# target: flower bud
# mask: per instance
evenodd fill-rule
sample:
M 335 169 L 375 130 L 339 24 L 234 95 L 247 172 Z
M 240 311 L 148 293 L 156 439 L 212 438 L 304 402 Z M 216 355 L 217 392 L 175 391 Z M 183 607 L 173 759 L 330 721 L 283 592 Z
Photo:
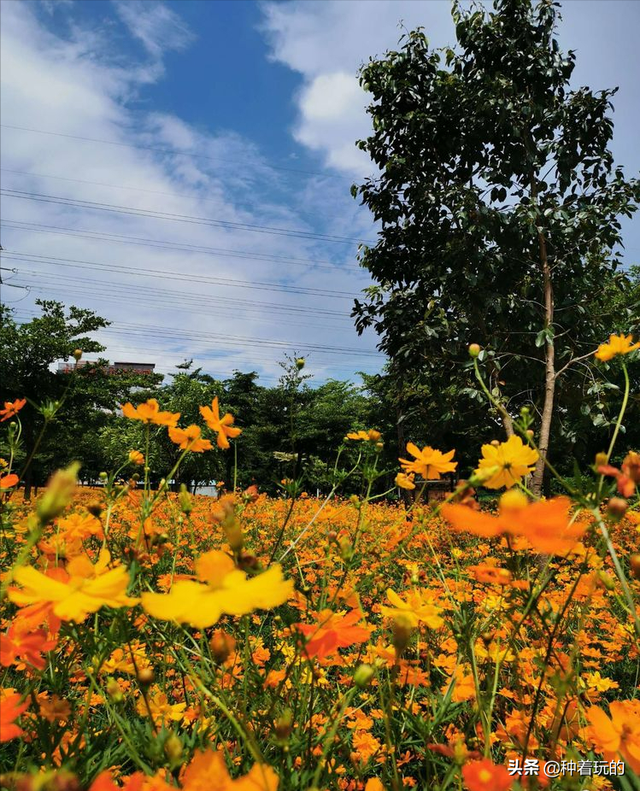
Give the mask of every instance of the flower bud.
M 181 509 L 184 514 L 189 515 L 193 509 L 193 504 L 191 498 L 187 489 L 186 485 L 183 483 L 180 488 L 180 492 L 178 498 L 179 504 Z
M 480 345 L 476 343 L 469 344 L 468 351 L 469 355 L 474 359 L 478 357 L 481 351 Z
M 626 499 L 619 497 L 613 497 L 608 502 L 607 509 L 608 514 L 616 521 L 623 517 L 628 508 L 628 502 Z
M 353 557 L 353 549 L 351 541 L 345 536 L 338 541 L 339 547 L 340 556 L 343 560 L 348 561 Z
M 37 507 L 37 514 L 42 524 L 50 522 L 62 513 L 71 500 L 77 481 L 77 475 L 80 468 L 80 462 L 74 462 L 63 470 L 58 470 L 51 478 L 44 494 Z
M 183 745 L 178 735 L 172 732 L 165 741 L 164 746 L 164 750 L 165 754 L 171 763 L 175 764 L 179 763 L 181 757 L 183 752 Z
M 632 451 L 630 451 L 623 460 L 621 467 L 622 471 L 636 484 L 640 484 L 640 453 Z
M 107 680 L 106 689 L 108 695 L 112 702 L 116 703 L 120 703 L 124 698 L 122 690 L 118 682 L 115 678 L 111 677 Z
M 141 687 L 147 687 L 152 684 L 155 679 L 155 674 L 152 668 L 147 667 L 145 668 L 140 668 L 137 674 L 137 680 Z
M 235 650 L 236 646 L 236 641 L 234 637 L 219 628 L 213 634 L 209 641 L 209 645 L 214 662 L 222 665 Z
M 83 353 L 82 349 L 76 348 L 73 352 L 73 356 L 76 361 L 79 362 L 82 357 Z
M 88 511 L 93 517 L 99 518 L 103 510 L 103 506 L 100 502 L 96 501 L 91 501 L 87 506 Z
M 526 495 L 522 491 L 515 489 L 510 489 L 503 493 L 499 500 L 499 510 L 501 513 L 518 511 L 524 509 L 528 505 L 529 501 Z
M 599 452 L 601 453 L 596 454 L 594 466 L 597 468 L 601 466 L 604 466 L 608 464 L 608 454 L 603 452 Z
M 395 617 L 392 625 L 393 645 L 399 657 L 406 648 L 409 643 L 413 630 L 413 624 L 407 616 L 401 614 Z
M 598 587 L 603 587 L 610 591 L 614 591 L 615 585 L 613 578 L 606 572 L 600 569 L 597 573 L 596 583 Z
M 306 361 L 304 357 L 300 357 L 295 360 L 295 364 L 298 371 L 302 370 L 304 368 Z
M 103 482 L 107 480 L 108 478 L 108 474 L 105 472 L 103 471 L 99 473 L 99 480 Z
M 368 687 L 372 680 L 375 674 L 375 672 L 371 665 L 363 663 L 359 665 L 354 674 L 353 679 L 356 686 L 361 689 Z
M 633 575 L 636 579 L 640 580 L 640 553 L 636 553 L 630 556 L 629 561 L 630 569 Z
M 144 465 L 144 455 L 140 451 L 136 450 L 130 450 L 128 456 L 130 462 L 137 465 Z
M 274 730 L 277 740 L 282 743 L 286 741 L 292 732 L 293 712 L 289 709 L 285 709 L 282 715 L 274 722 Z

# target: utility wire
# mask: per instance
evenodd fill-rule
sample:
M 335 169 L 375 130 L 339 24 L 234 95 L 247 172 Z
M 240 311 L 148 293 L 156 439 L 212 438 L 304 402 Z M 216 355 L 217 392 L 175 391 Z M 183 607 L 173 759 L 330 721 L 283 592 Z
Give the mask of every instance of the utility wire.
M 238 314 L 238 307 L 243 311 L 263 312 L 270 311 L 295 315 L 299 314 L 308 315 L 328 316 L 333 320 L 341 320 L 350 321 L 348 314 L 340 311 L 333 311 L 315 307 L 284 305 L 274 303 L 237 299 L 215 295 L 195 294 L 164 289 L 156 289 L 143 286 L 131 286 L 124 284 L 90 278 L 84 278 L 79 282 L 77 277 L 59 274 L 49 275 L 41 271 L 2 267 L 0 265 L 0 270 L 53 282 L 65 281 L 81 287 L 106 285 L 110 293 L 126 295 L 131 294 L 140 305 L 140 296 L 145 297 L 145 306 L 149 296 L 169 301 L 173 305 L 183 304 L 187 308 L 200 305 L 208 306 L 210 315 L 213 308 L 218 310 L 220 305 L 233 310 Z M 89 294 L 98 295 L 102 301 L 104 292 L 89 290 Z
M 205 154 L 173 149 L 94 138 L 27 127 L 9 124 L 0 124 L 0 127 L 21 131 L 89 142 L 142 150 L 147 150 L 177 156 L 182 156 L 211 161 L 247 165 L 246 159 L 232 159 L 225 157 L 216 157 Z M 267 163 L 266 167 L 275 170 L 309 176 L 318 176 L 325 178 L 337 179 L 347 182 L 348 178 L 335 174 L 330 174 L 307 170 L 275 165 Z
M 284 236 L 324 242 L 369 244 L 371 242 L 362 239 L 321 234 L 305 231 L 268 226 L 251 223 L 243 223 L 217 218 L 200 217 L 169 212 L 163 212 L 113 204 L 85 200 L 12 189 L 2 188 L 0 193 L 11 198 L 49 203 L 74 208 L 101 211 L 126 215 L 186 223 L 193 225 L 200 225 L 252 232 L 270 235 Z
M 298 258 L 267 253 L 258 253 L 230 248 L 217 248 L 173 242 L 169 240 L 159 240 L 107 232 L 70 228 L 62 226 L 56 226 L 5 219 L 2 224 L 5 228 L 31 231 L 130 244 L 184 252 L 212 255 L 222 255 L 250 260 L 261 260 L 274 263 L 284 263 L 307 264 L 314 268 L 325 268 L 334 271 L 362 271 L 361 267 L 354 265 L 343 266 L 327 260 Z
M 24 261 L 34 263 L 46 262 L 51 265 L 62 266 L 84 269 L 97 269 L 105 271 L 133 274 L 144 274 L 152 276 L 156 279 L 168 279 L 192 282 L 198 282 L 247 289 L 251 289 L 310 295 L 349 300 L 353 299 L 353 295 L 348 292 L 285 285 L 267 281 L 244 281 L 237 279 L 206 276 L 183 275 L 174 270 L 158 270 L 147 268 L 137 268 L 120 265 L 86 261 L 81 259 L 70 259 L 62 257 L 43 256 L 15 251 L 4 251 L 4 256 L 10 260 Z

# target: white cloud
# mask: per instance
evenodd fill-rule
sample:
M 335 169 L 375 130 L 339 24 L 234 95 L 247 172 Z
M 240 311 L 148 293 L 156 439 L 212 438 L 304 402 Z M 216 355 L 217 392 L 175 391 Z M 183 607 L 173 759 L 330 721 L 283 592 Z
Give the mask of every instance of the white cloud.
M 180 50 L 189 45 L 195 36 L 178 15 L 165 5 L 151 0 L 114 0 L 116 11 L 133 36 L 141 41 L 148 53 L 158 59 L 168 50 Z
M 375 338 L 358 339 L 349 320 L 350 300 L 270 290 L 257 283 L 342 291 L 355 296 L 367 280 L 355 265 L 356 244 L 327 244 L 316 239 L 257 233 L 253 225 L 310 230 L 349 237 L 370 235 L 364 215 L 348 197 L 348 184 L 320 178 L 298 180 L 266 163 L 255 144 L 232 132 L 217 133 L 195 128 L 173 114 L 141 111 L 139 102 L 130 102 L 147 80 L 161 78 L 161 52 L 177 43 L 145 20 L 145 45 L 157 66 L 113 56 L 109 28 L 84 32 L 69 20 L 70 38 L 52 34 L 27 3 L 10 3 L 3 9 L 1 91 L 3 124 L 58 133 L 54 135 L 3 128 L 2 188 L 125 207 L 134 213 L 75 208 L 59 203 L 3 197 L 5 266 L 19 269 L 12 282 L 32 285 L 32 294 L 15 305 L 24 319 L 33 309 L 36 296 L 91 308 L 115 323 L 102 336 L 110 359 L 129 357 L 157 362 L 163 372 L 189 356 L 213 374 L 228 375 L 235 367 L 277 378 L 282 352 L 320 343 L 367 352 L 374 349 Z M 354 370 L 377 370 L 378 357 L 312 352 L 307 355 L 318 378 L 351 375 Z M 244 227 L 224 227 L 197 220 L 179 221 L 178 215 L 227 221 Z M 245 337 L 283 342 L 279 349 L 243 342 Z M 177 217 L 158 220 L 134 212 L 156 211 Z M 335 202 L 320 201 L 318 190 L 337 195 Z M 205 282 L 206 278 L 234 280 L 237 284 Z M 21 297 L 21 291 L 12 289 L 6 300 Z M 63 6 L 58 12 L 73 14 L 75 6 Z M 305 264 L 310 259 L 323 261 L 320 265 Z M 70 259 L 86 263 L 70 267 Z
M 300 73 L 304 79 L 297 101 L 299 115 L 293 134 L 295 139 L 320 154 L 327 165 L 354 176 L 361 177 L 372 172 L 373 167 L 368 157 L 355 146 L 355 140 L 367 137 L 370 132 L 370 122 L 365 110 L 369 99 L 357 82 L 358 68 L 371 57 L 395 47 L 404 30 L 425 25 L 429 36 L 436 35 L 439 46 L 445 42 L 445 31 L 452 30 L 449 0 L 397 0 L 390 2 L 375 0 L 293 0 L 287 3 L 271 2 L 263 3 L 264 21 L 263 29 L 270 44 L 273 59 Z

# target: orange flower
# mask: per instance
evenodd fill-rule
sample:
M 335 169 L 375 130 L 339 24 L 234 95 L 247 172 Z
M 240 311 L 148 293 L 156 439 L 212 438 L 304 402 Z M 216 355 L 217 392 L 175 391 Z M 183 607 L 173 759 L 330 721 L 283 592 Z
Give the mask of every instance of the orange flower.
M 55 648 L 56 640 L 48 640 L 46 632 L 42 629 L 29 633 L 23 629 L 19 629 L 14 625 L 4 634 L 0 635 L 0 665 L 8 667 L 19 661 L 28 663 L 39 670 L 43 670 L 47 664 L 41 654 Z
M 444 504 L 441 510 L 444 517 L 458 531 L 467 531 L 483 537 L 491 537 L 502 535 L 523 536 L 539 552 L 551 554 L 566 554 L 584 534 L 585 525 L 571 523 L 570 514 L 570 500 L 564 496 L 545 501 L 529 503 L 524 495 L 516 491 L 504 493 L 500 501 L 500 512 L 498 516 L 476 511 L 461 505 Z
M 590 725 L 587 729 L 587 737 L 607 761 L 616 760 L 619 754 L 635 773 L 640 773 L 640 700 L 629 700 L 625 701 L 616 701 L 609 704 L 610 719 L 600 707 L 592 707 L 586 712 Z
M 15 720 L 28 708 L 28 702 L 21 703 L 21 695 L 12 689 L 1 689 L 0 694 L 0 742 L 5 742 L 20 736 L 24 733 L 21 728 L 15 724 Z
M 0 409 L 0 422 L 3 422 L 15 416 L 26 404 L 26 399 L 18 399 L 12 402 L 4 401 L 4 409 Z
M 508 791 L 513 784 L 515 778 L 511 777 L 506 767 L 500 765 L 496 765 L 489 759 L 486 758 L 480 761 L 473 761 L 469 762 L 463 767 L 462 772 L 463 778 L 468 791 Z
M 16 485 L 19 481 L 19 476 L 15 474 L 11 474 L 0 477 L 0 489 L 5 490 L 11 488 Z
M 340 648 L 367 641 L 371 632 L 370 628 L 356 625 L 363 615 L 357 608 L 346 614 L 338 613 L 326 609 L 318 613 L 315 624 L 306 624 L 300 623 L 294 624 L 306 637 L 310 638 L 306 644 L 305 651 L 308 656 L 323 659 Z
M 622 334 L 618 335 L 612 334 L 608 343 L 604 343 L 599 346 L 595 353 L 596 358 L 602 361 L 608 361 L 618 355 L 625 355 L 639 348 L 640 348 L 640 342 L 633 343 L 631 334 L 627 336 Z
M 346 435 L 346 439 L 357 441 L 366 441 L 376 443 L 381 440 L 381 434 L 378 430 L 371 429 L 367 431 L 360 430 L 355 432 L 351 432 Z
M 212 445 L 210 440 L 201 438 L 201 430 L 197 425 L 193 424 L 184 429 L 176 427 L 169 427 L 169 435 L 172 441 L 179 445 L 180 449 L 200 453 L 211 449 Z
M 152 398 L 134 408 L 132 404 L 128 402 L 122 406 L 123 415 L 128 418 L 134 420 L 139 420 L 145 423 L 171 427 L 175 427 L 180 417 L 180 413 L 162 412 L 156 399 Z
M 230 413 L 226 413 L 221 419 L 219 415 L 219 410 L 218 397 L 216 396 L 212 402 L 211 407 L 203 406 L 199 408 L 201 415 L 209 428 L 217 434 L 217 444 L 220 449 L 228 449 L 230 446 L 228 438 L 234 438 L 240 435 L 241 429 L 233 426 L 234 418 Z
M 136 450 L 131 450 L 128 455 L 129 461 L 134 464 L 139 465 L 144 465 L 144 455 L 140 451 Z
M 404 468 L 404 473 L 414 473 L 420 475 L 425 479 L 439 479 L 442 473 L 450 472 L 455 470 L 457 466 L 457 462 L 450 462 L 455 453 L 455 449 L 445 454 L 428 446 L 420 450 L 414 443 L 408 442 L 406 448 L 409 454 L 414 457 L 414 461 L 404 459 L 400 459 L 401 466 Z
M 405 474 L 401 472 L 396 475 L 395 482 L 398 487 L 407 490 L 411 490 L 416 488 L 414 481 L 414 473 Z

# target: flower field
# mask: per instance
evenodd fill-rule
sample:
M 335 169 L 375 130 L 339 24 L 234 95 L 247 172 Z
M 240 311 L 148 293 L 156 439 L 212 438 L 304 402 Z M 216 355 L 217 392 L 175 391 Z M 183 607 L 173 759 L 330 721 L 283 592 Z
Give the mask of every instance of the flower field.
M 399 461 L 397 485 L 413 494 L 412 503 L 392 503 L 372 493 L 383 439 L 376 430 L 354 432 L 344 439 L 360 448 L 357 465 L 365 483 L 361 496 L 312 498 L 284 479 L 281 498 L 267 498 L 254 487 L 209 498 L 149 486 L 146 458 L 155 433 L 167 431 L 182 453 L 168 481 L 187 453 L 226 452 L 241 432 L 228 413 L 221 418 L 217 401 L 200 409 L 205 425 L 179 426 L 179 415 L 164 412 L 153 398 L 140 406 L 123 406 L 123 418 L 146 426 L 147 447 L 133 449 L 119 470 L 104 477 L 102 488 L 76 487 L 76 466 L 57 472 L 35 503 L 22 502 L 10 461 L 0 482 L 3 504 L 1 637 L 2 789 L 167 791 L 330 789 L 378 791 L 414 788 L 504 791 L 510 788 L 638 788 L 640 772 L 639 640 L 640 559 L 638 555 L 640 455 L 629 451 L 618 469 L 604 452 L 591 468 L 589 487 L 546 500 L 532 500 L 525 483 L 539 455 L 528 439 L 528 415 L 518 423 L 522 435 L 483 446 L 477 471 L 439 506 L 424 505 L 420 483 L 455 468 L 454 454 L 408 443 L 407 458 Z M 494 490 L 498 501 L 481 509 L 474 495 L 479 484 Z M 18 433 L 20 401 L 5 404 L 4 416 Z

